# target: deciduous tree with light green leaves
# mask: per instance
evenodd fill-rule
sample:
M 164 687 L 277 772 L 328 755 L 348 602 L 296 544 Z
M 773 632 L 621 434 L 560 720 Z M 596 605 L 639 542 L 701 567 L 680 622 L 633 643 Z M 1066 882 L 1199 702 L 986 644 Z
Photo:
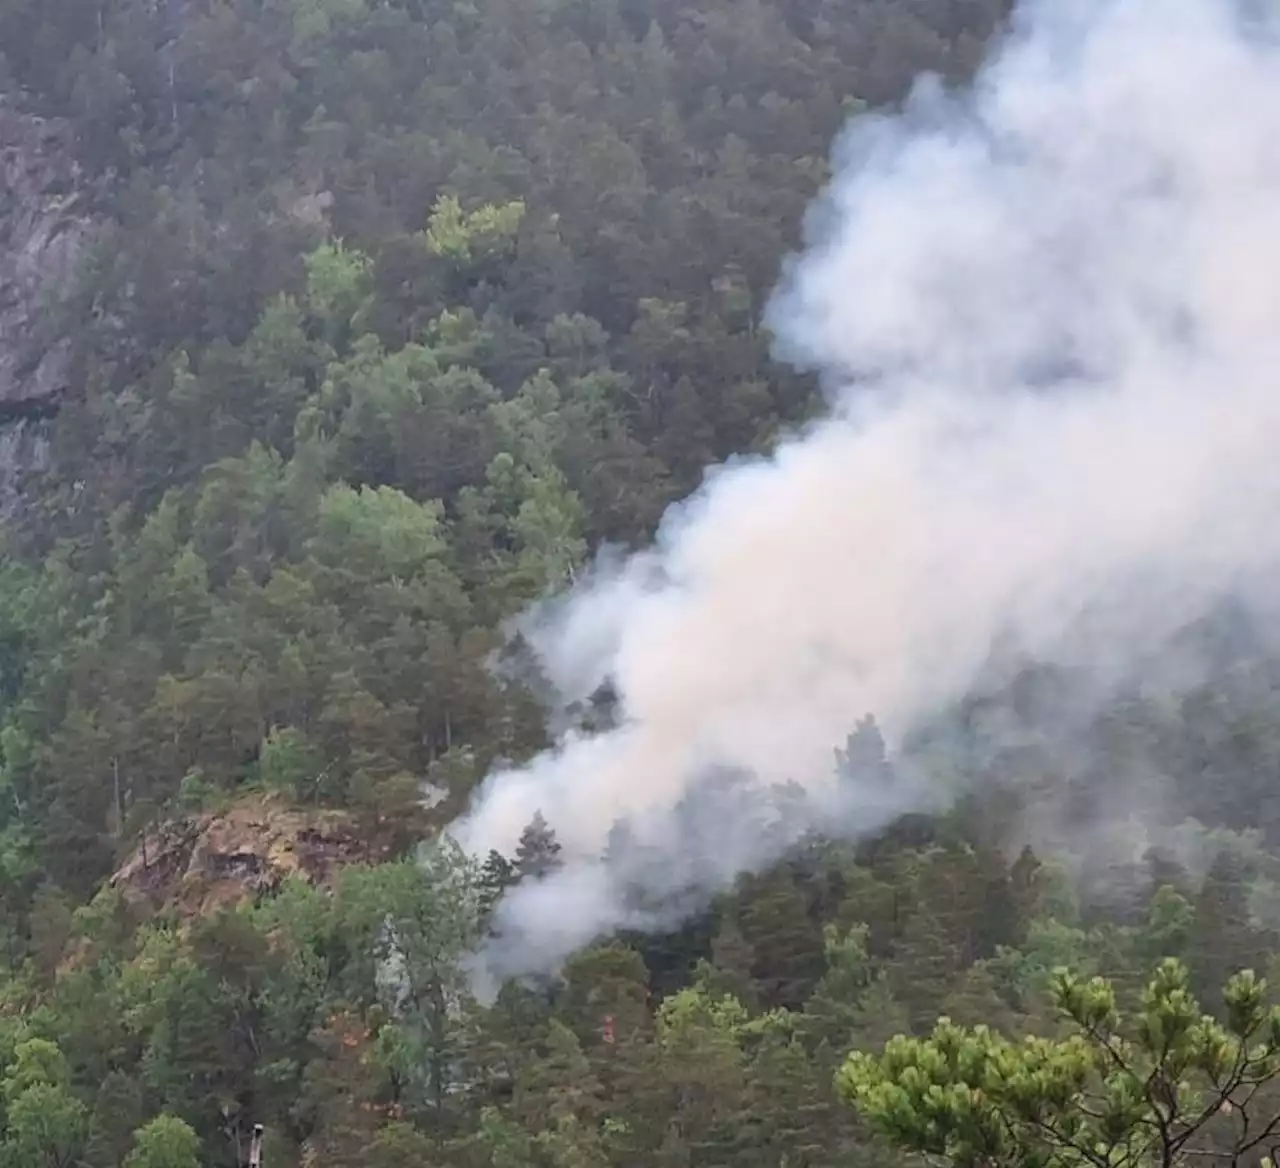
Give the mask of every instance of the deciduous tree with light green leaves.
M 1224 989 L 1222 1021 L 1204 1013 L 1189 989 L 1186 967 L 1170 958 L 1158 966 L 1133 1016 L 1121 1017 L 1112 984 L 1104 978 L 1081 979 L 1061 969 L 1053 977 L 1053 997 L 1065 1023 L 1062 1036 L 1011 1042 L 983 1026 L 963 1029 L 944 1016 L 927 1038 L 894 1037 L 879 1056 L 854 1052 L 838 1075 L 838 1088 L 871 1125 L 898 1147 L 962 1168 L 1077 1168 L 1147 1168 L 1204 1162 L 1233 1165 L 1274 1164 L 1280 1137 L 1280 1110 L 1268 1088 L 1280 1075 L 1280 1007 L 1267 1007 L 1265 982 L 1248 970 L 1232 977 Z
M 168 1115 L 158 1115 L 136 1133 L 134 1147 L 125 1163 L 126 1168 L 199 1168 L 200 1143 L 196 1133 L 181 1119 Z

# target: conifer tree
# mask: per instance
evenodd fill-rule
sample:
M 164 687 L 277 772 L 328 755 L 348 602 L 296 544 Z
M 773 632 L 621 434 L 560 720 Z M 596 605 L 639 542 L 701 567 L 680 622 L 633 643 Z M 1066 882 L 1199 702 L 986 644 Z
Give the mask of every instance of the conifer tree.
M 1194 913 L 1190 927 L 1191 981 L 1194 992 L 1205 997 L 1237 970 L 1258 964 L 1260 942 L 1251 925 L 1248 902 L 1248 872 L 1244 861 L 1230 849 L 1225 848 L 1220 851 L 1210 867 L 1194 903 Z
M 531 821 L 522 832 L 516 851 L 514 870 L 517 880 L 531 879 L 538 880 L 543 879 L 561 868 L 564 864 L 560 857 L 561 846 L 556 837 L 555 831 L 547 823 L 541 811 L 537 811 Z
M 835 751 L 837 773 L 843 778 L 852 782 L 879 786 L 892 783 L 895 771 L 888 759 L 886 746 L 883 736 L 873 714 L 867 714 L 859 720 L 847 739 L 845 747 Z
M 1151 1164 L 1172 1168 L 1210 1158 L 1229 1165 L 1255 1162 L 1270 1154 L 1280 1126 L 1280 1109 L 1258 1091 L 1280 1077 L 1280 1007 L 1266 1007 L 1266 983 L 1247 971 L 1230 979 L 1223 992 L 1223 1024 L 1206 1017 L 1190 990 L 1186 968 L 1171 959 L 1158 966 L 1134 1015 L 1126 1018 L 1117 1008 L 1114 987 L 1104 979 L 1080 980 L 1063 969 L 1054 976 L 1054 999 L 1071 1031 L 1064 1037 L 1014 1043 L 982 1025 L 966 1029 L 943 1016 L 926 1038 L 894 1037 L 879 1055 L 854 1053 L 840 1073 L 840 1091 L 877 1130 L 902 1150 L 933 1156 L 960 1168 L 980 1163 L 997 1168 L 1092 1166 L 1098 1168 Z
M 491 917 L 504 891 L 516 881 L 515 870 L 513 863 L 495 849 L 491 849 L 478 875 L 478 909 L 482 920 L 487 922 Z

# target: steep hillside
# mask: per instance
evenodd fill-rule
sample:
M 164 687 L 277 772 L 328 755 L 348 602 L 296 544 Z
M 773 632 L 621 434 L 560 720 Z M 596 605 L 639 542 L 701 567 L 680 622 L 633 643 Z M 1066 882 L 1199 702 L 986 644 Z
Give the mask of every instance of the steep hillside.
M 8 0 L 0 10 L 0 494 L 7 492 L 0 581 L 0 1164 L 240 1168 L 262 1123 L 266 1165 L 475 1168 L 874 1168 L 902 1164 L 837 1092 L 833 1075 L 849 1050 L 929 1028 L 940 1011 L 1012 1033 L 1050 1030 L 1050 971 L 1060 963 L 1113 976 L 1126 1002 L 1156 956 L 1183 958 L 1202 996 L 1245 961 L 1264 969 L 1275 951 L 1276 665 L 1225 618 L 1200 631 L 1207 667 L 1181 690 L 1124 692 L 1102 708 L 1072 709 L 1063 675 L 1016 662 L 889 758 L 874 719 L 854 709 L 835 770 L 892 784 L 919 767 L 968 796 L 939 816 L 917 815 L 859 843 L 810 834 L 779 863 L 714 897 L 681 887 L 660 904 L 629 888 L 627 929 L 584 946 L 555 976 L 493 986 L 475 963 L 508 890 L 561 869 L 557 825 L 538 818 L 481 864 L 436 837 L 494 767 L 541 750 L 566 722 L 597 729 L 615 716 L 607 685 L 549 720 L 543 684 L 510 620 L 581 576 L 601 547 L 639 547 L 715 461 L 764 451 L 820 408 L 815 380 L 775 361 L 760 315 L 847 119 L 895 104 L 922 70 L 962 82 L 1007 12 L 1003 0 Z M 1121 769 L 1158 776 L 1169 823 L 1099 835 Z
M 23 811 L 9 824 L 40 871 L 80 897 L 113 870 L 121 837 L 167 809 L 189 774 L 222 793 L 259 780 L 334 805 L 394 810 L 429 775 L 460 798 L 496 756 L 518 757 L 544 742 L 543 719 L 526 681 L 502 680 L 486 666 L 508 616 L 572 576 L 601 542 L 638 543 L 714 459 L 759 448 L 814 406 L 810 382 L 771 362 L 757 316 L 822 174 L 830 138 L 850 110 L 899 95 L 923 67 L 961 77 L 976 61 L 999 6 L 667 6 L 486 4 L 466 13 L 398 3 L 155 6 L 118 0 L 98 11 L 17 3 L 0 15 L 0 42 L 25 107 L 59 122 L 9 115 L 21 140 L 4 225 L 9 283 L 31 304 L 34 271 L 51 280 L 81 255 L 57 313 L 14 308 L 8 397 L 62 405 L 25 516 L 6 533 L 14 555 L 0 620 L 10 659 L 8 780 Z M 90 187 L 104 218 L 87 252 L 77 211 Z

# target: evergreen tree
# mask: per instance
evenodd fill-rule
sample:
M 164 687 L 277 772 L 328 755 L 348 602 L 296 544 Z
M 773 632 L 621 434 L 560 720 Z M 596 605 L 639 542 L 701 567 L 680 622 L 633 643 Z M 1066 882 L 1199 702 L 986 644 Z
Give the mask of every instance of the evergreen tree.
M 982 1026 L 971 1030 L 942 1018 L 925 1039 L 891 1039 L 880 1056 L 853 1054 L 840 1074 L 841 1091 L 881 1133 L 903 1150 L 933 1154 L 955 1165 L 970 1164 L 976 1154 L 992 1165 L 1023 1165 L 1029 1158 L 1048 1164 L 1077 1163 L 1084 1148 L 1089 1162 L 1106 1167 L 1137 1161 L 1177 1165 L 1220 1154 L 1235 1162 L 1260 1148 L 1280 1118 L 1280 1112 L 1260 1114 L 1254 1105 L 1258 1086 L 1280 1076 L 1280 1013 L 1264 1006 L 1265 985 L 1248 972 L 1225 986 L 1226 1026 L 1204 1021 L 1183 967 L 1171 960 L 1159 966 L 1132 1021 L 1118 1013 L 1113 987 L 1102 978 L 1086 982 L 1063 971 L 1055 980 L 1055 999 L 1074 1031 L 1069 1037 L 1015 1044 Z
M 515 852 L 514 873 L 517 881 L 526 879 L 541 880 L 559 870 L 564 865 L 559 855 L 561 848 L 554 831 L 547 823 L 539 810 L 522 832 Z
M 505 890 L 516 882 L 515 865 L 495 849 L 491 849 L 480 871 L 478 879 L 479 889 L 479 911 L 483 920 L 489 920 Z
M 885 970 L 895 997 L 907 1009 L 913 1030 L 928 1026 L 937 1015 L 955 977 L 964 967 L 959 947 L 950 939 L 948 929 L 931 906 L 923 906 L 915 912 L 895 945 L 892 959 L 886 965 Z
M 1078 1168 L 1129 1123 L 1125 1156 L 1170 1113 L 1142 1084 L 1212 1089 L 1213 1060 L 1240 1037 L 1196 1019 L 1172 974 L 1143 1002 L 1138 970 L 1163 955 L 1183 956 L 1208 1006 L 1234 969 L 1275 963 L 1280 813 L 1280 667 L 1247 621 L 1219 612 L 1179 637 L 1174 692 L 1121 692 L 1081 707 L 1067 670 L 1005 659 L 890 753 L 873 715 L 862 716 L 835 757 L 835 793 L 848 810 L 909 774 L 966 794 L 949 814 L 917 811 L 854 843 L 817 836 L 812 791 L 729 772 L 701 777 L 664 828 L 619 824 L 603 858 L 625 918 L 659 923 L 571 954 L 558 974 L 492 987 L 477 977 L 496 914 L 506 888 L 556 874 L 567 858 L 540 813 L 513 854 L 476 864 L 437 841 L 486 775 L 549 746 L 539 670 L 510 624 L 531 603 L 570 588 L 599 548 L 648 546 L 670 503 L 696 490 L 709 463 L 763 454 L 822 409 L 818 379 L 777 362 L 759 313 L 829 168 L 828 145 L 848 117 L 903 98 L 921 70 L 961 83 L 1009 9 L 1006 0 L 697 0 L 468 0 L 329 0 L 212 4 L 118 0 L 0 0 L 0 138 L 8 187 L 0 195 L 0 244 L 23 258 L 0 255 L 0 303 L 9 315 L 28 268 L 75 269 L 28 330 L 70 359 L 60 400 L 0 402 L 6 466 L 30 440 L 42 464 L 0 501 L 0 1163 L 104 1168 L 231 1163 L 255 1121 L 268 1124 L 267 1164 L 485 1168 L 818 1168 L 898 1164 L 855 1111 L 833 1105 L 839 1063 L 949 1014 L 966 1028 L 895 1043 L 874 1090 L 893 1086 L 894 1138 L 986 1121 L 982 1102 L 1033 1101 L 1040 1121 L 1080 1098 L 1087 1151 L 983 1144 L 984 1163 Z M 1155 775 L 1198 825 L 1148 826 L 1159 847 L 1109 868 L 1088 836 L 1120 785 Z M 1141 1026 L 1114 1037 L 1146 1073 L 1118 1078 L 1094 1035 L 1113 1024 L 1105 993 L 1171 1038 L 1163 1065 Z M 561 714 L 576 734 L 605 734 L 627 715 L 612 680 Z M 1064 1047 L 1051 1001 L 1060 965 L 1111 984 L 1071 990 L 1091 1026 Z M 784 858 L 724 888 L 727 822 L 757 851 Z M 932 1083 L 962 1065 L 1006 1071 L 1018 1081 Z M 1230 1157 L 1230 1111 L 1191 1150 Z M 52 264 L 25 247 L 30 227 L 49 222 Z M 1260 1120 L 1280 1089 L 1269 1077 L 1244 1106 Z M 1249 993 L 1233 991 L 1224 1022 L 1254 1021 Z M 1040 1043 L 1007 1048 L 995 1034 L 1037 1033 Z M 93 243 L 70 263 L 84 214 Z M 1056 829 L 1081 855 L 1055 854 Z
M 836 750 L 836 771 L 844 780 L 854 783 L 883 787 L 893 782 L 894 773 L 892 765 L 888 759 L 886 745 L 880 730 L 873 715 L 868 714 L 857 722 L 854 730 L 848 737 L 844 748 Z
M 1194 992 L 1205 999 L 1212 1009 L 1217 1006 L 1210 997 L 1236 970 L 1259 965 L 1261 939 L 1251 925 L 1248 901 L 1249 873 L 1245 862 L 1228 848 L 1217 853 L 1194 903 L 1194 912 L 1190 923 L 1191 983 Z

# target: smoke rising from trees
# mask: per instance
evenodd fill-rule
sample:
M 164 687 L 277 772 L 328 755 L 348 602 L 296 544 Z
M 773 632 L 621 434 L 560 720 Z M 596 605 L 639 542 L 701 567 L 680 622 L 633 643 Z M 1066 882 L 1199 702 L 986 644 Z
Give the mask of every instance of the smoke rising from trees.
M 538 810 L 557 831 L 564 863 L 551 876 L 515 887 L 503 901 L 490 966 L 501 973 L 543 970 L 603 929 L 651 924 L 682 911 L 685 896 L 772 861 L 806 828 L 867 834 L 902 812 L 929 808 L 951 796 L 924 769 L 887 778 L 875 766 L 837 775 L 832 753 L 870 710 L 891 744 L 965 693 L 999 642 L 1037 659 L 1085 668 L 1099 691 L 1135 674 L 1176 633 L 1228 596 L 1248 609 L 1261 636 L 1275 625 L 1265 597 L 1280 547 L 1280 391 L 1280 55 L 1273 27 L 1215 0 L 1088 0 L 1080 5 L 1029 4 L 971 89 L 953 95 L 924 80 L 901 113 L 856 119 L 834 150 L 835 176 L 767 313 L 779 357 L 823 376 L 830 416 L 763 458 L 717 467 L 697 494 L 668 514 L 651 550 L 606 562 L 570 594 L 532 612 L 523 629 L 567 708 L 608 681 L 617 695 L 616 725 L 594 735 L 568 733 L 555 750 L 489 777 L 457 834 L 469 851 L 508 850 Z

